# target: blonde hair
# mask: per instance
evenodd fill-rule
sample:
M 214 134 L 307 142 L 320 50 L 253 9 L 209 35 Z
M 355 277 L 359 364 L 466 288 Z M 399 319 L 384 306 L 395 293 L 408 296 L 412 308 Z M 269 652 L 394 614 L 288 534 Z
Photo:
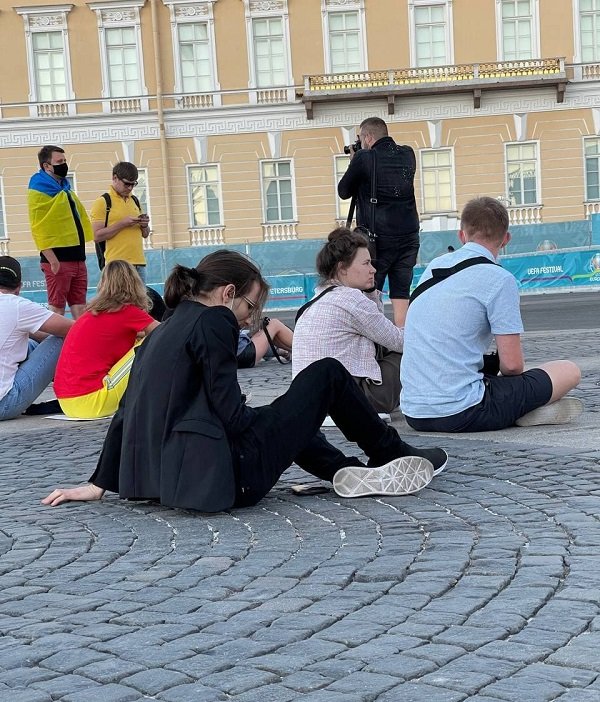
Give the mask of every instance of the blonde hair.
M 150 308 L 150 303 L 145 286 L 134 267 L 128 262 L 121 260 L 115 260 L 107 263 L 102 272 L 97 289 L 97 294 L 87 306 L 87 310 L 95 314 L 102 312 L 115 312 L 129 303 L 146 311 Z

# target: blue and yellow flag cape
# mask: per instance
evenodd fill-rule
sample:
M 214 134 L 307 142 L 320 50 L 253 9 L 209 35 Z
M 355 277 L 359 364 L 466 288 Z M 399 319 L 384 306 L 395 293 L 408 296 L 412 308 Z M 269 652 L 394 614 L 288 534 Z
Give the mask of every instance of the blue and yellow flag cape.
M 93 232 L 90 220 L 81 202 L 75 193 L 71 191 L 69 181 L 65 178 L 60 182 L 41 169 L 30 178 L 28 194 L 28 206 L 31 231 L 37 248 L 40 252 L 45 249 L 78 245 L 79 237 L 73 213 L 69 203 L 69 197 L 73 201 L 83 230 L 85 241 L 91 241 L 93 237 Z

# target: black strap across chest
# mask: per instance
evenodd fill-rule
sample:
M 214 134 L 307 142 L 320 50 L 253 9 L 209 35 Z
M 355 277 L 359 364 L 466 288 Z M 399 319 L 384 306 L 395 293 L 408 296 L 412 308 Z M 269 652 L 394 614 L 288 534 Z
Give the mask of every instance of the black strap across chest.
M 472 266 L 482 264 L 500 265 L 483 256 L 478 256 L 461 261 L 452 267 L 447 268 L 431 269 L 432 277 L 426 281 L 418 285 L 413 291 L 409 299 L 409 304 L 413 302 L 418 296 L 438 283 L 446 279 L 452 275 Z

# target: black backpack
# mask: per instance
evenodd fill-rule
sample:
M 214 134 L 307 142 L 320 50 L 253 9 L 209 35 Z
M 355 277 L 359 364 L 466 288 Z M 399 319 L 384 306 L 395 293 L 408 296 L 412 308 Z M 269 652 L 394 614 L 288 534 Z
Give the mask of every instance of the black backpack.
M 95 247 L 99 268 L 101 271 L 105 266 L 105 257 L 106 241 L 99 242 L 95 242 Z M 104 227 L 108 226 L 108 221 L 109 215 L 112 205 L 111 197 L 109 193 L 105 192 L 102 196 L 106 204 L 106 213 Z M 138 198 L 133 193 L 131 196 L 139 211 L 141 212 L 141 206 Z

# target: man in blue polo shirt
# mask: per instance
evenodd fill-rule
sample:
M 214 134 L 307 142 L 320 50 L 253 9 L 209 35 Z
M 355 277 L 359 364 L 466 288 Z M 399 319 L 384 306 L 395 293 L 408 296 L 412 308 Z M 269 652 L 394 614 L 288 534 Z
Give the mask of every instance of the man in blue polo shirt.
M 501 248 L 510 240 L 508 212 L 495 198 L 481 197 L 468 202 L 462 213 L 459 237 L 463 247 L 434 259 L 422 275 L 419 287 L 433 277 L 439 277 L 431 271 L 452 268 L 469 259 L 478 257 L 482 262 L 462 268 L 425 289 L 410 304 L 404 332 L 404 352 L 401 367 L 401 408 L 410 426 L 420 431 L 465 432 L 497 430 L 517 424 L 523 426 L 564 423 L 581 414 L 582 404 L 578 399 L 564 396 L 580 382 L 580 369 L 574 363 L 565 360 L 549 362 L 525 372 L 520 334 L 524 331 L 520 314 L 518 285 L 512 274 L 495 264 Z M 493 336 L 497 345 L 501 375 L 486 375 L 482 372 L 483 354 L 488 351 Z

